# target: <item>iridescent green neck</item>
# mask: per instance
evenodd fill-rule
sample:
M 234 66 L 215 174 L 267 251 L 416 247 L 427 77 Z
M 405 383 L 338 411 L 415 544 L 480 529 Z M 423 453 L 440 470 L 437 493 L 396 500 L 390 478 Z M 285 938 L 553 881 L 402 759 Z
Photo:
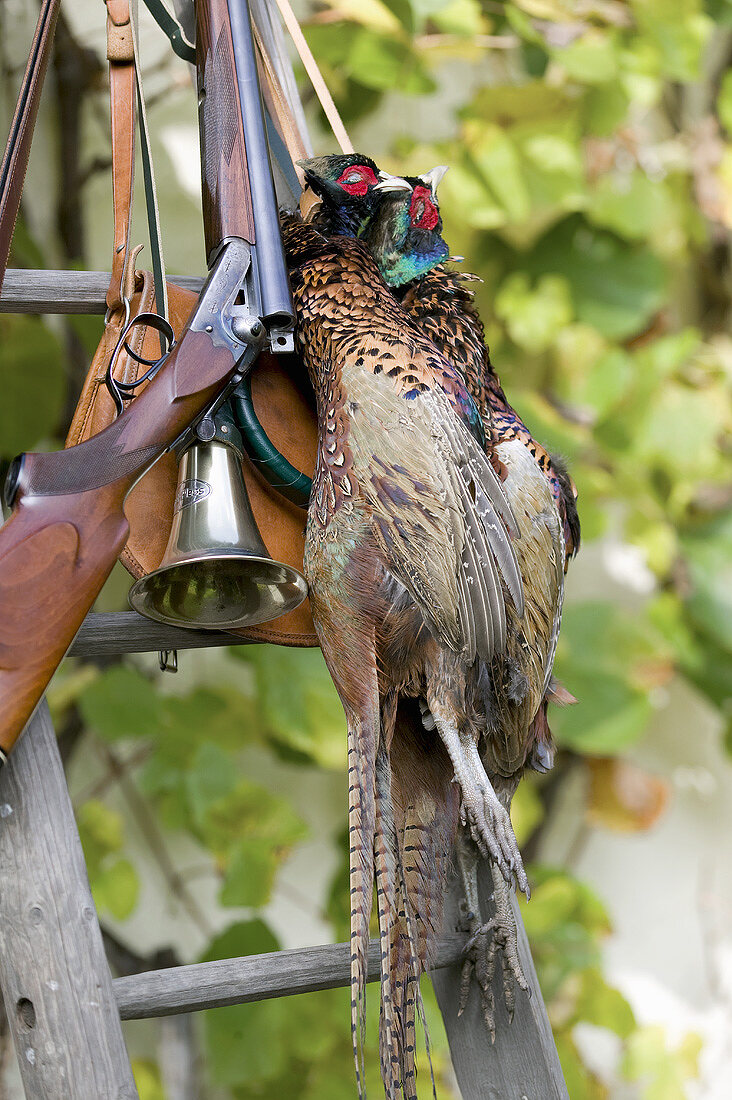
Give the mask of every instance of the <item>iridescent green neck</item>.
M 389 286 L 398 287 L 409 283 L 425 274 L 448 257 L 448 249 L 441 237 L 436 237 L 427 248 L 417 250 L 409 247 L 409 240 L 406 241 L 403 249 L 374 251 L 374 255 L 383 278 Z

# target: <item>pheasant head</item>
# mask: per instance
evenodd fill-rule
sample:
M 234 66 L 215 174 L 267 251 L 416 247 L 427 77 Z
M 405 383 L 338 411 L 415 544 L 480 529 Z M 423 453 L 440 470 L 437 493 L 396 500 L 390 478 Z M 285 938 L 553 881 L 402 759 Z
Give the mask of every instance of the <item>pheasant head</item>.
M 404 285 L 424 274 L 448 257 L 449 249 L 441 234 L 442 224 L 436 197 L 436 187 L 447 169 L 442 165 L 423 175 L 415 177 L 383 177 L 375 191 L 382 197 L 361 235 L 371 251 L 387 284 L 396 287 Z
M 383 176 L 372 159 L 362 154 L 354 153 L 311 158 L 298 162 L 304 171 L 307 182 L 311 189 L 321 200 L 321 205 L 314 220 L 320 229 L 328 234 L 359 236 L 384 198 Z M 404 181 L 399 180 L 399 186 L 409 187 Z

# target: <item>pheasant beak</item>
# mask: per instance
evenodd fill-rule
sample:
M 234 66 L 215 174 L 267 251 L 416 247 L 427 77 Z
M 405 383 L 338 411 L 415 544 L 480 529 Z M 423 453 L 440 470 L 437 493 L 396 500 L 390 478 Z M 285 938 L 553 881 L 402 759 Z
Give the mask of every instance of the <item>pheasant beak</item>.
M 441 165 L 435 167 L 426 173 L 418 177 L 425 185 L 430 188 L 433 194 L 436 194 L 439 185 L 446 172 L 448 171 L 449 166 L 445 165 Z
M 374 186 L 374 191 L 386 192 L 411 191 L 412 187 L 406 180 L 401 177 L 391 175 L 382 171 L 379 174 L 380 178 L 380 182 Z

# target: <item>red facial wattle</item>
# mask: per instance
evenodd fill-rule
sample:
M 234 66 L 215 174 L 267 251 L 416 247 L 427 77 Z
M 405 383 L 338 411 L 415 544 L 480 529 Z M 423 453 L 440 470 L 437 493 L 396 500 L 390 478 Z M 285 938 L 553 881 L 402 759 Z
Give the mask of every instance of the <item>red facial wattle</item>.
M 361 197 L 366 195 L 370 187 L 375 186 L 378 181 L 374 172 L 368 165 L 352 165 L 344 170 L 337 182 L 346 193 L 352 196 Z
M 427 230 L 434 230 L 439 221 L 439 212 L 432 198 L 431 191 L 426 187 L 417 184 L 413 191 L 409 212 L 410 219 L 412 226 Z

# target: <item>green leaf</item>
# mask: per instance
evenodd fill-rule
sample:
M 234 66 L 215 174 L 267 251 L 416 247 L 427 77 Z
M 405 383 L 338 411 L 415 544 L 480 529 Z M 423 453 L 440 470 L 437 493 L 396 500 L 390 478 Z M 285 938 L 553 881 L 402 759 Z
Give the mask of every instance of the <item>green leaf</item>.
M 127 859 L 114 858 L 123 846 L 123 820 L 121 815 L 96 800 L 88 800 L 77 813 L 77 821 L 92 891 L 97 908 L 102 912 L 107 911 L 117 920 L 125 920 L 135 909 L 139 894 L 139 882 L 136 870 Z
M 520 222 L 528 216 L 530 209 L 530 200 L 517 149 L 509 134 L 496 125 L 490 124 L 477 125 L 471 122 L 466 124 L 465 134 L 470 154 L 479 174 L 491 190 L 511 221 Z
M 149 736 L 159 729 L 162 709 L 160 700 L 151 681 L 130 665 L 117 665 L 101 673 L 80 695 L 78 702 L 85 723 L 106 741 L 113 741 L 124 738 Z
M 288 1012 L 285 999 L 272 999 L 253 1004 L 236 1005 L 206 1012 L 204 1016 L 206 1041 L 209 1052 L 207 1067 L 213 1085 L 229 1087 L 244 1084 L 265 1086 L 287 1069 L 290 1037 L 288 1033 Z
M 206 806 L 202 828 L 206 842 L 215 851 L 223 852 L 233 842 L 246 835 L 262 838 L 263 843 L 288 845 L 303 836 L 303 826 L 286 801 L 273 795 L 265 788 L 241 778 L 228 793 L 213 800 Z
M 445 33 L 469 37 L 481 33 L 483 26 L 483 17 L 479 0 L 449 0 L 451 1 L 441 6 L 431 14 L 431 20 L 439 30 Z
M 725 72 L 722 80 L 720 90 L 717 101 L 717 108 L 721 122 L 729 134 L 732 134 L 732 70 Z
M 281 948 L 275 935 L 264 921 L 256 919 L 249 921 L 239 921 L 230 925 L 213 939 L 199 961 L 203 962 L 275 952 Z
M 259 645 L 238 648 L 232 653 L 252 668 L 255 678 L 260 715 L 271 741 L 293 759 L 308 760 L 329 768 L 338 769 L 344 767 L 346 751 L 346 731 L 344 713 L 319 649 L 300 649 Z
M 732 514 L 727 513 L 683 536 L 682 545 L 686 555 L 686 562 L 692 589 L 686 600 L 686 607 L 692 619 L 700 629 L 726 651 L 728 655 L 732 655 L 732 556 L 729 551 L 732 544 Z
M 166 1094 L 163 1087 L 158 1066 L 150 1060 L 136 1058 L 131 1061 L 132 1069 L 140 1100 L 167 1100 Z
M 675 213 L 668 188 L 663 181 L 652 180 L 639 168 L 629 173 L 613 172 L 602 175 L 590 193 L 590 201 L 587 210 L 587 217 L 597 225 L 607 228 L 630 240 L 643 240 L 673 229 Z
M 567 281 L 559 276 L 543 276 L 537 282 L 535 287 L 530 286 L 527 274 L 516 271 L 505 280 L 495 300 L 495 311 L 497 316 L 505 321 L 512 339 L 529 352 L 536 353 L 546 350 L 563 327 L 569 323 L 572 317 L 572 306 Z
M 259 838 L 253 839 L 247 838 L 236 843 L 228 854 L 227 867 L 219 896 L 220 905 L 234 907 L 241 906 L 259 908 L 267 904 L 269 900 L 279 865 L 277 855 L 263 845 Z
M 629 96 L 619 80 L 600 85 L 588 87 L 582 103 L 583 129 L 590 135 L 601 137 L 612 135 L 626 118 L 629 106 Z
M 237 770 L 231 757 L 214 744 L 205 741 L 197 749 L 186 777 L 186 783 L 189 805 L 195 825 L 203 828 L 208 813 L 212 806 L 230 794 L 234 790 L 237 780 Z
M 563 1032 L 556 1035 L 556 1031 L 554 1036 L 559 1057 L 569 1096 L 574 1100 L 607 1100 L 608 1094 L 605 1088 L 583 1063 L 578 1050 L 570 1034 Z
M 196 788 L 193 776 L 189 778 L 189 786 L 197 793 L 195 831 L 201 841 L 214 852 L 224 873 L 224 879 L 220 899 L 223 905 L 245 905 L 257 907 L 267 903 L 278 867 L 288 855 L 293 845 L 303 838 L 306 832 L 304 825 L 287 802 L 245 779 L 240 779 L 224 793 L 216 793 L 223 776 L 219 761 L 202 788 Z
M 106 857 L 113 853 L 119 852 L 123 844 L 123 824 L 121 815 L 98 800 L 90 799 L 83 804 L 76 814 L 78 828 L 90 879 L 94 879 L 100 872 L 101 866 Z
M 422 94 L 434 90 L 435 86 L 416 54 L 412 52 L 407 44 L 364 29 L 356 37 L 349 52 L 346 64 L 348 73 L 362 85 L 381 91 L 397 87 L 402 94 Z
M 657 643 L 649 634 L 644 619 L 621 612 L 608 603 L 589 602 L 582 604 L 571 604 L 565 609 L 557 663 L 557 674 L 579 700 L 578 705 L 553 711 L 552 726 L 560 743 L 592 755 L 615 755 L 639 739 L 648 723 L 653 710 L 646 691 L 639 686 L 637 671 L 656 653 Z
M 408 48 L 402 43 L 393 41 L 371 31 L 362 30 L 356 38 L 350 51 L 348 59 L 348 71 L 363 85 L 380 90 L 390 89 L 395 86 L 402 72 L 409 53 Z
M 320 63 L 335 66 L 342 66 L 345 62 L 357 39 L 362 32 L 358 24 L 342 21 L 329 24 L 304 24 L 303 29 L 308 44 Z
M 635 1019 L 630 1005 L 620 992 L 609 985 L 598 968 L 586 970 L 582 975 L 582 986 L 575 1008 L 575 1016 L 578 1020 L 611 1030 L 622 1038 L 627 1038 L 636 1027 Z
M 629 686 L 622 678 L 599 671 L 595 674 L 574 671 L 571 675 L 572 691 L 579 700 L 578 706 L 561 710 L 553 717 L 552 725 L 559 743 L 580 752 L 596 755 L 614 755 L 620 753 L 639 740 L 647 728 L 653 709 L 645 693 Z
M 528 127 L 531 134 L 552 133 L 563 127 L 573 132 L 578 113 L 577 99 L 568 95 L 565 89 L 549 85 L 541 80 L 529 80 L 519 84 L 488 85 L 478 89 L 470 103 L 459 113 L 463 119 L 473 119 L 479 122 L 495 124 L 505 129 Z
M 532 887 L 531 903 L 520 900 L 521 909 L 543 992 L 548 1000 L 557 995 L 573 972 L 599 966 L 599 939 L 611 929 L 603 905 L 589 888 L 566 873 L 543 867 L 533 867 L 531 871 Z M 572 1000 L 576 1004 L 581 987 L 574 978 Z M 562 1011 L 566 1015 L 566 1005 Z
M 520 847 L 529 839 L 543 819 L 545 814 L 544 807 L 535 785 L 528 780 L 520 784 L 512 801 L 510 811 L 513 828 Z
M 384 35 L 399 34 L 401 30 L 400 23 L 388 4 L 384 3 L 380 0 L 324 0 L 326 6 L 334 8 L 340 16 L 358 23 Z
M 645 1100 L 686 1100 L 687 1094 L 683 1083 L 688 1079 L 698 1075 L 698 1058 L 702 1045 L 701 1037 L 689 1032 L 676 1050 L 668 1050 L 664 1028 L 657 1026 L 647 1026 L 630 1036 L 622 1065 L 623 1075 L 630 1080 L 642 1080 L 646 1084 L 642 1095 Z
M 269 1000 L 257 1004 L 233 1006 L 204 1013 L 206 1039 L 210 1054 L 207 1064 L 214 1083 L 226 1086 L 253 1081 L 265 1082 L 278 1075 L 286 1067 L 288 1050 L 284 1026 L 286 1018 L 282 1000 Z M 278 950 L 279 944 L 267 925 L 259 920 L 234 923 L 212 941 L 201 961 L 260 954 Z
M 681 666 L 686 676 L 709 700 L 723 715 L 732 716 L 732 659 L 727 649 L 723 649 L 711 638 L 701 631 L 694 638 L 694 655 L 681 660 Z M 726 748 L 732 755 L 732 720 L 728 719 L 727 725 Z M 691 613 L 696 617 L 696 610 Z
M 577 403 L 589 406 L 600 419 L 616 408 L 631 388 L 635 375 L 634 365 L 631 357 L 620 348 L 613 348 L 594 362 L 582 380 L 576 381 L 572 388 L 572 395 Z
M 713 28 L 712 21 L 703 14 L 701 0 L 688 0 L 681 6 L 674 0 L 631 0 L 631 4 L 638 27 L 644 37 L 648 37 L 656 51 L 663 74 L 674 81 L 691 82 L 698 78 L 704 47 Z
M 596 328 L 609 339 L 621 340 L 640 332 L 663 302 L 666 280 L 664 268 L 660 260 L 648 251 L 631 247 L 610 234 L 593 228 L 576 215 L 561 223 L 544 236 L 527 258 L 526 267 L 529 274 L 536 276 L 550 272 L 563 275 L 569 285 L 577 316 L 582 321 Z
M 8 458 L 23 450 L 30 450 L 53 435 L 61 415 L 66 388 L 63 354 L 58 340 L 40 318 L 21 315 L 0 315 L 0 389 L 2 396 L 0 403 L 0 454 Z
M 452 165 L 440 189 L 441 206 L 443 211 L 452 210 L 462 211 L 469 226 L 480 229 L 493 229 L 507 223 L 507 213 L 484 178 L 478 167 L 467 153 L 463 151 Z
M 604 84 L 614 79 L 618 70 L 618 56 L 614 36 L 606 31 L 591 30 L 564 48 L 551 50 L 553 58 L 561 64 L 572 79 L 588 84 Z
M 165 696 L 162 701 L 163 713 L 162 723 L 165 733 L 167 747 L 180 755 L 182 741 L 189 751 L 195 751 L 200 741 L 200 731 L 205 728 L 208 740 L 227 750 L 236 750 L 253 739 L 258 739 L 261 731 L 261 725 L 255 701 L 250 694 L 245 694 L 233 687 L 220 685 L 213 687 L 200 687 L 184 696 Z
M 139 897 L 140 885 L 137 871 L 128 859 L 120 859 L 108 866 L 94 878 L 91 885 L 96 907 L 101 912 L 109 912 L 116 920 L 124 921 L 135 911 Z

